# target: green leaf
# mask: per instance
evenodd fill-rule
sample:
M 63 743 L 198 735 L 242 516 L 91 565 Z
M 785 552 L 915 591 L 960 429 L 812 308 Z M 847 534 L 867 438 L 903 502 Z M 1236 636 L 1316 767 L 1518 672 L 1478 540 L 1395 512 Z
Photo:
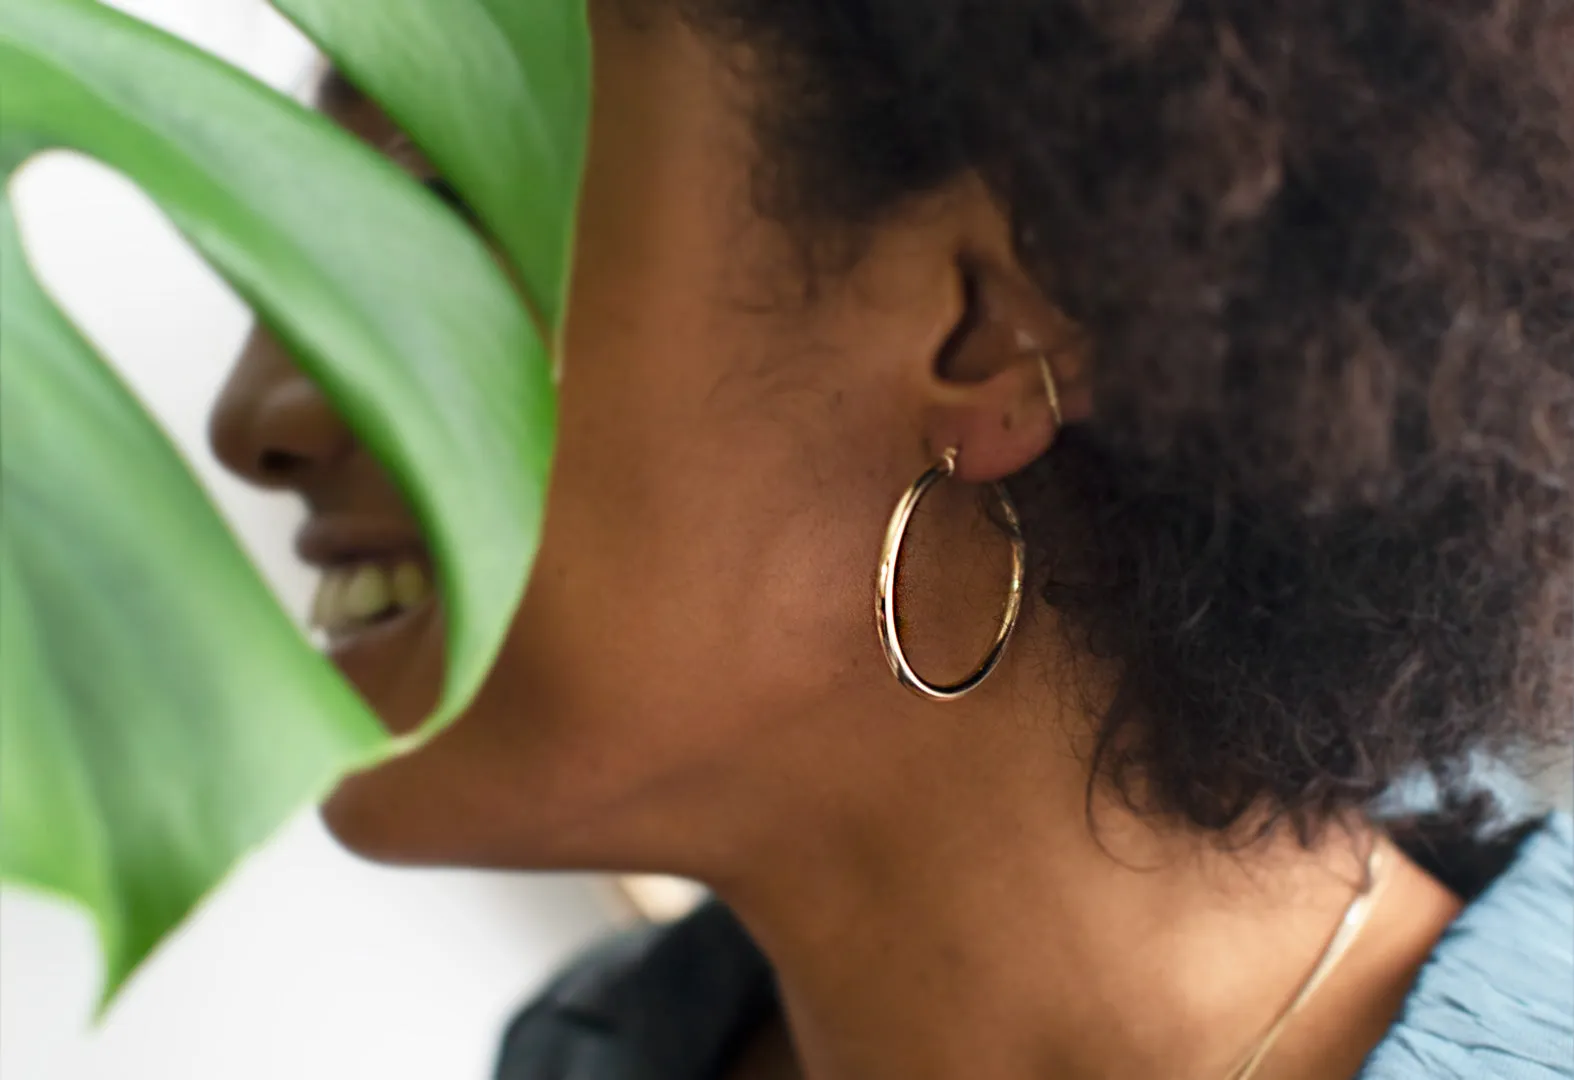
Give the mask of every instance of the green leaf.
M 576 0 L 273 0 L 359 87 L 381 105 L 469 203 L 523 281 L 533 304 L 553 331 L 559 329 L 565 305 L 577 200 L 589 121 L 590 54 L 584 2 Z
M 109 994 L 236 860 L 342 773 L 400 749 L 286 619 L 160 430 L 40 290 L 28 270 L 8 206 L 0 202 L 0 804 L 0 877 L 59 892 L 89 907 L 101 929 Z M 331 125 L 208 56 L 91 0 L 0 0 L 0 175 L 8 176 L 27 151 L 64 146 L 116 167 L 142 188 L 283 339 L 402 488 L 426 531 L 441 581 L 449 654 L 441 703 L 425 735 L 460 712 L 483 680 L 515 610 L 537 544 L 555 423 L 549 363 L 526 310 L 485 245 L 417 184 Z M 513 93 L 508 71 L 467 81 L 468 107 L 480 111 Z M 381 7 L 365 3 L 336 25 L 345 36 L 382 33 Z M 426 51 L 463 57 L 471 46 L 440 33 L 421 42 Z M 566 223 L 518 225 L 516 243 L 539 226 L 544 247 L 559 243 Z M 575 132 L 558 156 L 576 162 L 584 132 Z M 427 0 L 432 13 L 453 0 Z
M 0 434 L 0 521 L 0 866 L 7 876 L 83 901 L 96 916 L 113 987 L 234 861 L 344 768 L 372 760 L 388 740 L 343 682 L 311 650 L 268 593 L 161 432 L 41 292 L 23 261 L 10 208 L 0 200 Z

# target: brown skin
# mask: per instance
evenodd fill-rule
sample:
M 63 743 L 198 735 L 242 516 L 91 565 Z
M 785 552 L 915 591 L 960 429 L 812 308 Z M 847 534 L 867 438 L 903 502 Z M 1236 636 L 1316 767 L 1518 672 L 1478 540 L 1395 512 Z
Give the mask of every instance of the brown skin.
M 738 910 L 777 967 L 793 1038 L 768 1028 L 733 1075 L 845 1078 L 1221 1076 L 1293 994 L 1348 904 L 1367 833 L 1358 823 L 1308 853 L 1284 837 L 1226 856 L 1205 838 L 1100 803 L 1097 841 L 1083 819 L 1086 736 L 1112 674 L 1070 651 L 1046 610 L 1030 604 L 1000 670 L 975 695 L 945 706 L 922 701 L 897 686 L 880 653 L 872 616 L 873 575 L 887 518 L 899 494 L 948 446 L 961 446 L 960 478 L 926 501 L 904 553 L 903 630 L 918 668 L 936 680 L 965 674 L 988 640 L 1005 586 L 1007 546 L 981 514 L 977 484 L 1010 476 L 1051 448 L 1056 431 L 1029 338 L 1051 352 L 1067 424 L 1088 416 L 1084 355 L 1015 261 L 1000 213 L 973 183 L 958 184 L 879 227 L 855 271 L 825 280 L 809 302 L 791 238 L 751 211 L 746 93 L 707 44 L 672 23 L 633 29 L 595 3 L 596 103 L 561 386 L 561 430 L 540 558 L 495 670 L 466 716 L 423 750 L 346 781 L 326 804 L 326 820 L 348 847 L 382 860 L 509 867 L 656 870 L 704 879 Z M 395 490 L 276 342 L 259 329 L 214 411 L 213 446 L 227 465 L 256 482 L 298 490 L 313 513 L 303 553 L 325 563 L 352 552 L 410 552 L 420 540 Z M 1420 962 L 1458 902 L 1402 859 L 1359 946 L 1290 1030 L 1259 1076 L 1271 1080 L 1352 1075 L 1389 1020 Z M 442 666 L 441 613 L 428 608 L 338 650 L 334 658 L 393 730 L 409 730 L 434 703 Z M 432 170 L 372 104 L 349 98 L 325 103 L 339 123 L 422 179 Z

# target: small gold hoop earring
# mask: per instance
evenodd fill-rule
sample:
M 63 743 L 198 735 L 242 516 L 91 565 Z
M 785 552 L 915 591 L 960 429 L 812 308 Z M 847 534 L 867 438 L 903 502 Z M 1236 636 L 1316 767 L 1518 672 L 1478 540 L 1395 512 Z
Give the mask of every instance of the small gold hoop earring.
M 944 453 L 939 462 L 925 472 L 902 496 L 889 522 L 879 567 L 876 595 L 876 620 L 885 657 L 898 682 L 920 696 L 937 701 L 953 701 L 973 691 L 991 675 L 1001 659 L 1018 620 L 1021 608 L 1026 560 L 1026 547 L 1016 509 L 1003 485 L 993 484 L 1012 548 L 1012 568 L 1010 585 L 996 637 L 980 666 L 961 682 L 946 686 L 932 684 L 916 673 L 908 661 L 899 638 L 895 593 L 900 550 L 913 513 L 924 496 L 935 484 L 954 475 L 959 451 L 953 447 Z
M 1049 406 L 1054 420 L 1057 434 L 1064 425 L 1057 381 L 1048 361 L 1047 354 L 1040 352 L 1039 360 Z

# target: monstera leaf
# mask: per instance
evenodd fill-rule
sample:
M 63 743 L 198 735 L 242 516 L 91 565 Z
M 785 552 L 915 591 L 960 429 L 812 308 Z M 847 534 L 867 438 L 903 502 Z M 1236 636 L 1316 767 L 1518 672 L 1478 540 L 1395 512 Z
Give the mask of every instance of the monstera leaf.
M 562 310 L 588 107 L 588 41 L 582 0 L 289 0 L 278 5 L 392 112 L 477 211 L 529 298 L 521 298 L 487 246 L 423 188 L 323 120 L 203 53 L 91 0 L 0 0 L 0 175 L 8 178 L 33 152 L 64 147 L 97 158 L 135 181 L 276 332 L 400 484 L 426 531 L 437 567 L 449 633 L 446 687 L 422 738 L 460 712 L 483 680 L 517 604 L 535 551 L 555 429 L 551 365 L 531 308 L 550 337 Z M 105 955 L 108 995 L 236 861 L 344 772 L 401 750 L 284 615 L 163 433 L 32 278 L 8 202 L 0 198 L 0 877 L 79 901 L 95 916 Z

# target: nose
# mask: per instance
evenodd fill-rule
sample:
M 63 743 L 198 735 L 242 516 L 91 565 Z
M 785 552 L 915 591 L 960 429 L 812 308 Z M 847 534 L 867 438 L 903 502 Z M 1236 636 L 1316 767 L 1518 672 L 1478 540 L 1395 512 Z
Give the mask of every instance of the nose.
M 253 333 L 212 410 L 209 427 L 209 442 L 216 456 L 228 469 L 247 481 L 262 487 L 301 487 L 324 468 L 343 458 L 354 446 L 353 436 L 314 384 L 301 373 L 279 342 L 260 326 Z

